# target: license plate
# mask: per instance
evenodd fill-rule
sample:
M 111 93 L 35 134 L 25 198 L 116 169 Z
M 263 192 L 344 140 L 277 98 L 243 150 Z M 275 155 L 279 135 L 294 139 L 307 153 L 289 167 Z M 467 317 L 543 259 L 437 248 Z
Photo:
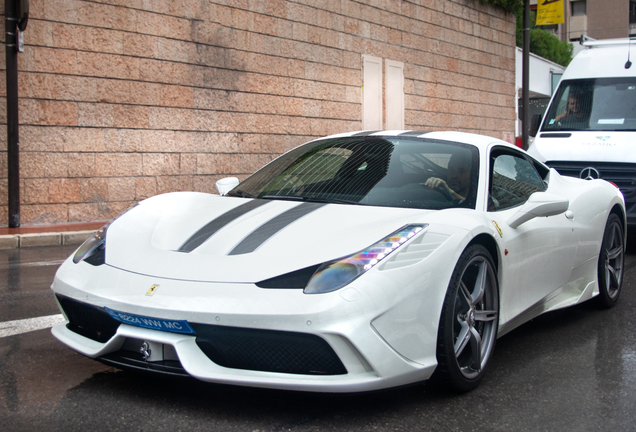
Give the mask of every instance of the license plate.
M 195 331 L 191 327 L 186 320 L 173 320 L 156 318 L 133 314 L 121 312 L 105 307 L 105 309 L 111 317 L 120 322 L 125 324 L 156 330 L 168 332 L 190 334 L 195 334 Z

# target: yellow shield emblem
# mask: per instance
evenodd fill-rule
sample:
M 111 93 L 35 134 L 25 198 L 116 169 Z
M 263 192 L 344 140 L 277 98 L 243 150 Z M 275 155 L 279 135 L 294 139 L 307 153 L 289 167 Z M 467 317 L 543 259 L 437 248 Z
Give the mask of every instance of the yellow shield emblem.
M 158 288 L 161 285 L 155 284 L 150 287 L 150 289 L 146 292 L 146 296 L 152 296 Z

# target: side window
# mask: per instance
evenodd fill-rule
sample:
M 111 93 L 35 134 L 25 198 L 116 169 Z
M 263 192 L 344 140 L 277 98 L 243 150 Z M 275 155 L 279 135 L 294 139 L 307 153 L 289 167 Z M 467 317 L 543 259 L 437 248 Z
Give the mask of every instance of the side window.
M 491 183 L 489 195 L 489 211 L 495 211 L 502 210 L 523 204 L 534 192 L 546 190 L 544 184 L 539 175 L 530 162 L 524 158 L 508 154 L 501 154 L 495 157 L 492 166 Z

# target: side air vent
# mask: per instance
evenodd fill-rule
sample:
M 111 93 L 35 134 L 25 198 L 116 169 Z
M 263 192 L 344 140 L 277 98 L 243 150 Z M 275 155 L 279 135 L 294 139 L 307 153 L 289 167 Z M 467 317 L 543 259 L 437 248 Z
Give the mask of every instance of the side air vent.
M 383 271 L 404 267 L 415 264 L 425 259 L 447 240 L 449 236 L 444 234 L 427 232 L 416 241 L 408 245 L 404 250 L 400 249 L 396 254 L 388 259 L 379 269 Z

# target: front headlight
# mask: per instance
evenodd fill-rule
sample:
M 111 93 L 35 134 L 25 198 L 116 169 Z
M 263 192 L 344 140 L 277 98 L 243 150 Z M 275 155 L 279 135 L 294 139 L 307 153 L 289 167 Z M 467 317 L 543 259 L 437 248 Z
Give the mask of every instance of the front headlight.
M 73 262 L 77 264 L 81 261 L 92 256 L 98 252 L 103 250 L 105 246 L 105 242 L 106 234 L 108 228 L 112 222 L 109 222 L 81 245 L 76 252 L 73 258 Z
M 343 258 L 322 264 L 313 276 L 304 290 L 305 293 L 310 294 L 328 293 L 339 289 L 350 283 L 375 266 L 425 228 L 429 224 L 414 224 L 405 226 L 379 242 L 360 252 Z
M 104 264 L 106 235 L 108 229 L 115 221 L 140 204 L 136 204 L 120 214 L 105 225 L 92 236 L 83 243 L 74 254 L 73 261 L 76 264 L 83 260 L 85 260 L 93 265 L 99 265 Z

